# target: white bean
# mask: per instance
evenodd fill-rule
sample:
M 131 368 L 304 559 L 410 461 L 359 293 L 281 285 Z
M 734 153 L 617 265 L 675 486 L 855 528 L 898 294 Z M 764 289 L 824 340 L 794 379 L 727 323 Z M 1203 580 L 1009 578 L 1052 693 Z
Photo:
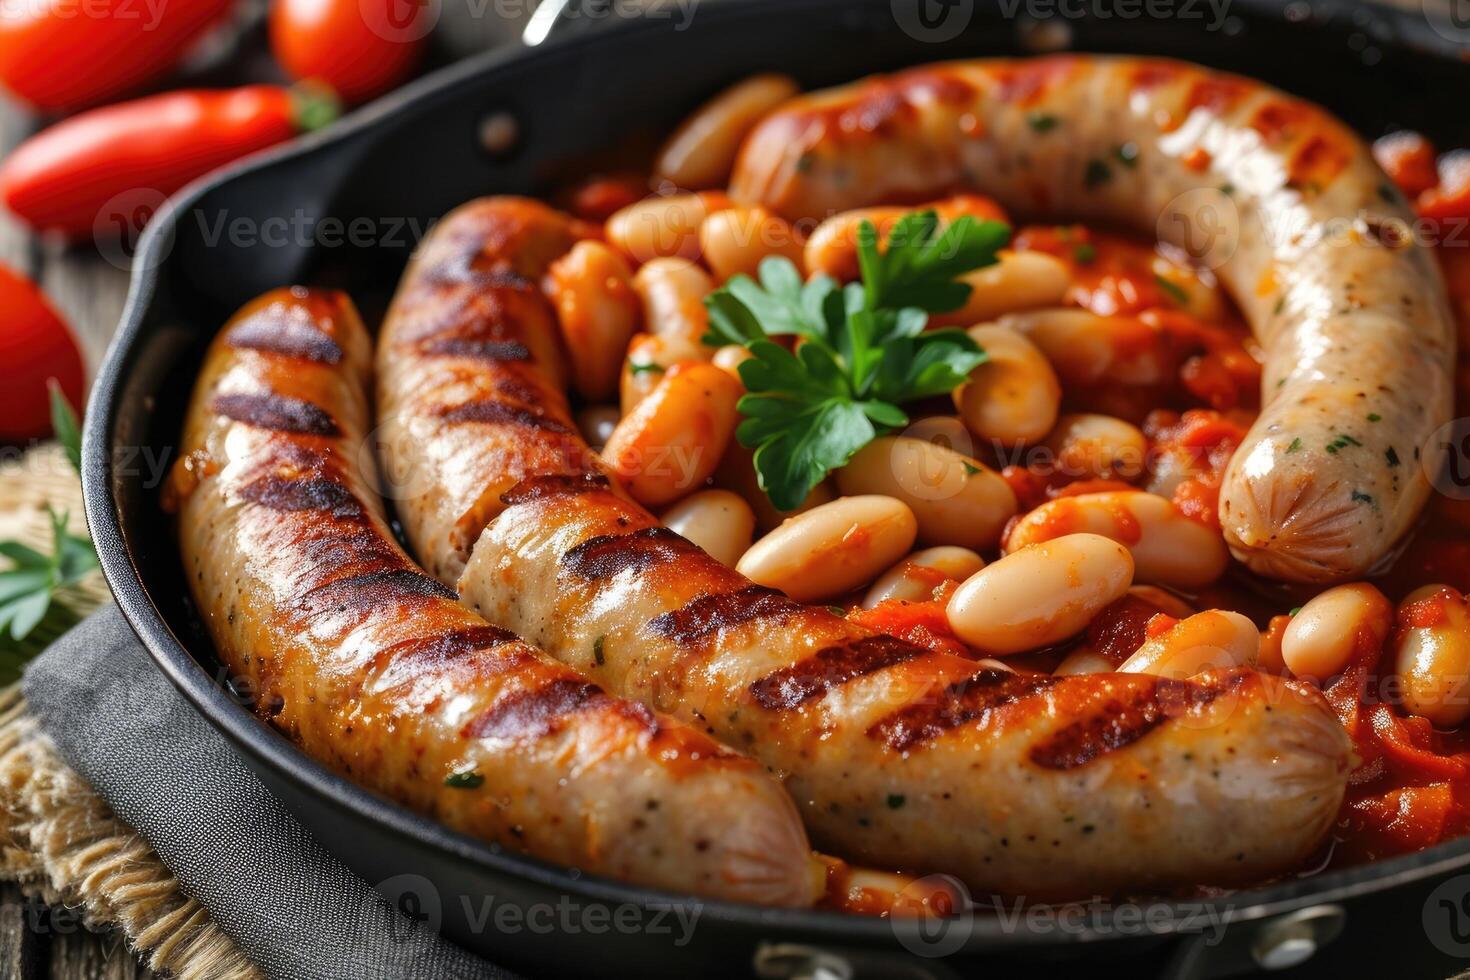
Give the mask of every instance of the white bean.
M 707 272 L 691 261 L 677 257 L 655 259 L 644 264 L 633 277 L 633 286 L 643 304 L 644 316 L 648 331 L 661 337 L 674 337 L 699 344 L 708 331 L 708 315 L 703 299 L 716 287 Z
M 1393 606 L 1378 589 L 1366 583 L 1350 583 L 1328 589 L 1305 603 L 1288 624 L 1281 639 L 1281 658 L 1294 676 L 1322 682 L 1344 670 L 1359 652 L 1365 649 L 1380 650 L 1392 624 Z
M 759 541 L 740 559 L 736 569 L 756 583 L 781 590 L 800 603 L 834 599 L 870 582 L 911 548 L 918 529 L 913 513 L 901 500 L 877 495 L 843 497 L 793 517 Z
M 1082 532 L 1103 535 L 1124 544 L 1133 556 L 1138 580 L 1183 589 L 1202 588 L 1218 579 L 1228 565 L 1228 551 L 1220 533 L 1184 516 L 1170 500 L 1144 491 L 1112 491 L 1055 498 L 1030 511 L 1010 528 L 1005 545 L 1010 551 L 1067 534 Z
M 1001 326 L 983 325 L 969 329 L 968 333 L 986 352 L 988 359 L 973 370 L 968 380 L 954 391 L 953 399 L 959 414 L 970 431 L 982 439 L 1009 446 L 1034 442 L 1043 438 L 1055 425 L 1061 400 L 1061 387 L 1056 374 L 1040 349 L 1020 334 Z
M 964 306 L 959 311 L 945 314 L 935 320 L 941 324 L 973 325 L 1008 313 L 1063 305 L 1070 282 L 1070 272 L 1065 264 L 1053 256 L 1037 251 L 1007 252 L 1001 252 L 996 263 L 960 278 L 973 288 Z
M 1165 632 L 1147 639 L 1139 649 L 1116 669 L 1121 673 L 1141 673 L 1177 678 L 1189 677 L 1208 669 L 1246 667 L 1255 665 L 1259 650 L 1260 634 L 1251 620 L 1237 612 L 1216 609 L 1204 611 L 1179 622 Z
M 605 228 L 608 243 L 621 250 L 637 263 L 646 263 L 657 257 L 676 256 L 692 260 L 699 258 L 699 230 L 706 216 L 731 205 L 729 199 L 721 192 L 707 191 L 695 194 L 677 194 L 647 198 L 624 207 L 608 218 Z
M 740 146 L 746 135 L 764 115 L 799 92 L 797 84 L 787 76 L 773 73 L 752 76 L 723 91 L 695 110 L 667 140 L 657 154 L 654 170 L 660 176 L 685 189 L 705 189 L 722 186 L 731 173 Z
M 664 374 L 657 387 L 631 412 L 619 421 L 601 454 L 609 469 L 620 479 L 632 498 L 650 508 L 669 504 L 703 484 L 715 470 L 730 443 L 738 421 L 736 404 L 744 390 L 725 372 L 707 363 L 679 364 Z
M 1403 687 L 1402 702 L 1406 711 L 1427 719 L 1440 728 L 1455 728 L 1470 718 L 1470 618 L 1464 598 L 1456 591 L 1446 586 L 1426 586 L 1408 595 L 1400 607 L 1394 641 L 1395 666 Z
M 680 336 L 665 336 L 649 334 L 637 334 L 629 343 L 620 381 L 620 407 L 623 415 L 629 415 L 656 388 L 668 371 L 680 364 L 708 361 L 710 354 L 709 348 Z
M 1016 498 L 1008 482 L 981 463 L 938 444 L 896 435 L 878 438 L 854 455 L 850 462 L 835 474 L 839 491 L 844 494 L 881 494 L 898 498 L 912 510 L 918 522 L 920 540 L 926 544 L 949 544 L 981 550 L 995 546 L 1005 525 L 1017 510 Z
M 1051 455 L 1052 465 L 1063 474 L 1079 478 L 1134 480 L 1145 471 L 1148 452 L 1147 438 L 1139 428 L 1121 419 L 1106 415 L 1090 413 L 1063 414 L 1043 444 Z
M 1084 644 L 1073 649 L 1052 672 L 1056 676 L 1074 676 L 1114 672 L 1113 662 L 1094 649 Z
M 718 348 L 712 360 L 715 366 L 721 368 L 744 385 L 739 373 L 739 365 L 754 357 L 745 347 L 735 344 L 728 344 Z
M 1072 534 L 1028 547 L 1002 557 L 967 580 L 954 594 L 946 610 L 950 626 L 963 641 L 991 654 L 1016 653 L 1048 646 L 1080 632 L 1098 612 L 1125 592 L 1132 581 L 1133 561 L 1126 548 L 1107 538 L 1091 534 Z
M 942 546 L 925 549 L 910 555 L 883 573 L 867 592 L 862 604 L 863 608 L 871 608 L 884 601 L 894 600 L 915 602 L 930 600 L 936 587 L 947 581 L 962 582 L 984 567 L 985 563 L 981 556 L 970 549 L 952 546 Z
M 1034 311 L 1004 316 L 996 323 L 1024 335 L 1042 351 L 1059 376 L 1071 384 L 1096 384 L 1101 382 L 1131 386 L 1160 384 L 1170 379 L 1171 368 L 1162 345 L 1157 342 L 1157 331 L 1137 318 L 1121 316 L 1105 317 L 1082 310 L 1065 308 Z
M 550 265 L 543 286 L 555 309 L 572 367 L 573 383 L 578 393 L 590 400 L 605 400 L 617 390 L 622 362 L 629 342 L 638 326 L 642 310 L 631 284 L 632 273 L 622 255 L 599 241 L 582 241 Z
M 724 282 L 737 275 L 757 276 L 760 263 L 769 256 L 787 257 L 800 271 L 802 259 L 802 243 L 794 228 L 783 219 L 762 208 L 734 207 L 713 213 L 705 219 L 700 229 L 700 244 L 703 260 L 713 273 L 717 282 Z
M 692 494 L 663 513 L 661 520 L 665 525 L 700 547 L 721 563 L 733 567 L 750 547 L 755 527 L 755 516 L 749 504 L 740 496 L 727 490 L 711 489 Z

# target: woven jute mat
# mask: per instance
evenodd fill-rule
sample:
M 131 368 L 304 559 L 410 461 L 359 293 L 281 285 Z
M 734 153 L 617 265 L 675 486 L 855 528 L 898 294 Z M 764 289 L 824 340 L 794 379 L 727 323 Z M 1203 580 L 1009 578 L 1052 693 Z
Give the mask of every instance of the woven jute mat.
M 95 573 L 57 597 L 44 622 L 22 644 L 0 635 L 0 669 L 9 673 L 0 692 L 0 879 L 16 882 L 23 892 L 50 904 L 82 910 L 84 925 L 96 931 L 117 930 L 147 967 L 186 980 L 252 980 L 264 977 L 198 903 L 183 893 L 179 883 L 147 842 L 114 815 L 105 801 L 65 762 L 29 713 L 15 678 L 17 667 L 102 603 L 112 601 L 100 574 Z M 0 540 L 18 540 L 48 554 L 51 547 L 51 520 L 46 507 L 68 514 L 72 531 L 84 534 L 80 484 L 61 448 L 48 445 L 0 463 Z

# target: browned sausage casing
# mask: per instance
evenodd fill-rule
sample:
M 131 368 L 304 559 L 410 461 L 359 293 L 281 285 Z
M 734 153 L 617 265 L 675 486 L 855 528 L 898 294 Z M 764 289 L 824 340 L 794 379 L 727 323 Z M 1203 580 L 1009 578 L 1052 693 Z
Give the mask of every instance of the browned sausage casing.
M 1101 219 L 1173 242 L 1216 268 L 1266 350 L 1262 412 L 1228 469 L 1220 498 L 1221 525 L 1236 557 L 1263 575 L 1313 583 L 1360 578 L 1390 553 L 1420 512 L 1430 489 L 1418 455 L 1452 413 L 1455 330 L 1432 249 L 1411 241 L 1412 211 L 1380 169 L 1362 140 L 1323 110 L 1252 80 L 1177 62 L 1129 57 L 1059 56 L 1026 60 L 983 60 L 927 66 L 796 99 L 765 119 L 745 143 L 731 183 L 732 198 L 770 207 L 790 218 L 815 217 L 868 204 L 926 200 L 955 187 L 970 187 L 996 196 L 1011 212 L 1040 220 Z
M 786 794 L 758 765 L 678 722 L 616 697 L 460 605 L 453 592 L 415 566 L 387 532 L 379 502 L 365 484 L 370 344 L 349 301 L 340 293 L 292 289 L 270 293 L 243 308 L 215 340 L 196 386 L 184 436 L 184 456 L 170 480 L 185 567 L 198 608 L 222 658 L 261 714 L 312 756 L 359 783 L 458 829 L 552 861 L 679 892 L 779 905 L 808 905 L 821 893 L 823 868 L 811 855 L 798 815 Z
M 533 355 L 545 316 L 487 318 L 465 312 L 488 283 L 532 297 L 534 288 L 504 274 L 519 262 L 506 227 L 567 228 L 567 219 L 530 200 L 494 198 L 468 204 L 442 220 L 405 275 L 379 341 L 381 403 L 397 424 L 421 433 L 411 450 L 430 459 L 469 453 L 486 478 L 482 488 L 430 479 L 416 488 L 432 500 L 402 510 L 440 570 L 466 565 L 459 591 L 490 620 L 518 631 L 612 690 L 695 724 L 782 774 L 815 838 L 844 856 L 890 867 L 956 873 L 972 886 L 1040 898 L 1072 897 L 1136 888 L 1247 880 L 1292 868 L 1317 846 L 1336 814 L 1349 764 L 1349 740 L 1315 689 L 1248 671 L 1218 673 L 1183 682 L 1132 674 L 1065 678 L 1008 674 L 867 631 L 823 609 L 803 607 L 716 562 L 619 494 L 574 434 L 561 393 L 542 398 L 551 383 Z M 514 357 L 463 344 L 446 351 L 440 337 L 519 344 Z M 472 548 L 441 530 L 489 524 Z M 543 473 L 526 462 L 537 458 L 553 461 Z M 464 274 L 466 249 L 478 271 Z

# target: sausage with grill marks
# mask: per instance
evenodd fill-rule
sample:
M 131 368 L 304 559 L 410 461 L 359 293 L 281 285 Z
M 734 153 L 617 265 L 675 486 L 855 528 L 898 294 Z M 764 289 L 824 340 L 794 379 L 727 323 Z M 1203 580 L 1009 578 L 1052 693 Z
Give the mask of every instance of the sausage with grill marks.
M 519 414 L 539 410 L 561 419 L 561 394 L 540 405 L 494 394 L 509 387 L 555 387 L 537 364 L 432 353 L 403 324 L 417 322 L 420 302 L 441 310 L 461 309 L 478 286 L 441 274 L 439 234 L 459 243 L 480 236 L 479 265 L 493 269 L 517 264 L 499 224 L 519 225 L 534 202 L 494 197 L 469 204 L 441 222 L 401 284 L 379 343 L 379 364 L 400 363 L 387 388 L 414 376 L 468 377 L 400 420 L 435 445 L 416 447 L 424 455 L 469 452 L 486 475 L 484 486 L 460 488 L 427 476 L 449 525 L 489 525 L 473 545 L 438 562 L 440 568 L 466 563 L 458 589 L 488 620 L 518 631 L 608 689 L 693 723 L 783 775 L 815 839 L 847 857 L 905 870 L 954 872 L 974 888 L 1061 899 L 1130 889 L 1253 880 L 1294 867 L 1322 841 L 1343 796 L 1350 752 L 1348 739 L 1319 694 L 1307 686 L 1243 670 L 1182 681 L 1135 675 L 1056 678 L 1003 673 L 885 636 L 753 584 L 668 529 L 620 493 L 590 452 L 563 452 L 571 439 Z M 476 326 L 530 348 L 546 320 L 537 315 Z M 504 398 L 508 408 L 452 422 L 455 390 L 476 401 Z M 384 403 L 412 405 L 413 392 L 386 389 Z M 539 454 L 555 463 L 539 474 L 525 463 Z M 462 328 L 452 315 L 438 323 L 443 332 Z M 543 209 L 541 219 L 555 226 L 567 220 Z
M 758 766 L 690 727 L 615 696 L 461 605 L 451 590 L 415 566 L 392 538 L 364 475 L 373 465 L 367 450 L 369 341 L 347 298 L 338 293 L 294 289 L 272 292 L 244 308 L 217 337 L 198 380 L 184 434 L 184 456 L 171 475 L 168 496 L 177 513 L 182 555 L 195 600 L 220 655 L 260 714 L 315 758 L 355 781 L 454 828 L 554 862 L 673 891 L 775 905 L 809 905 L 821 895 L 827 868 L 812 855 L 795 809 L 782 787 Z
M 1259 574 L 1309 583 L 1359 579 L 1386 558 L 1416 519 L 1430 491 L 1418 454 L 1452 414 L 1456 334 L 1433 250 L 1410 240 L 1415 214 L 1376 164 L 1366 143 L 1322 109 L 1252 80 L 1162 59 L 1068 55 L 1024 60 L 981 60 L 924 66 L 795 99 L 767 117 L 746 139 L 732 179 L 732 198 L 765 206 L 790 219 L 813 218 L 870 204 L 927 200 L 961 186 L 992 195 L 1013 212 L 1037 220 L 1101 219 L 1165 238 L 1214 264 L 1266 351 L 1261 414 L 1229 465 L 1219 500 L 1220 521 L 1234 555 Z

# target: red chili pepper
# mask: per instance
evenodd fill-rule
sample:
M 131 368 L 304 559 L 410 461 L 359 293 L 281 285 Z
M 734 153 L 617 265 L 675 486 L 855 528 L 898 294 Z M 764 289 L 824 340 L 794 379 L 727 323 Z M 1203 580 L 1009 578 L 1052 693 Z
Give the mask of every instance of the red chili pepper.
M 273 0 L 269 20 L 270 45 L 277 61 L 293 79 L 320 81 L 333 89 L 346 103 L 356 104 L 380 95 L 408 77 L 419 62 L 429 33 L 438 17 L 439 4 L 414 0 Z
M 260 85 L 220 91 L 179 91 L 85 112 L 55 125 L 24 142 L 0 166 L 0 198 L 10 210 L 33 227 L 75 239 L 109 233 L 120 219 L 131 218 L 140 195 L 153 191 L 160 200 L 196 178 L 238 158 L 288 139 L 299 132 L 318 127 L 336 116 L 335 104 L 320 95 L 274 86 Z
M 208 29 L 223 20 L 235 4 L 231 0 L 56 0 L 37 0 L 0 5 L 0 81 L 11 93 L 39 109 L 53 112 L 93 105 L 127 93 L 170 72 Z
M 19 442 L 45 437 L 51 433 L 48 381 L 54 378 L 69 403 L 80 412 L 84 396 L 84 369 L 78 346 L 64 322 L 37 286 L 14 270 L 0 264 L 0 363 L 4 381 L 0 386 L 0 441 Z

